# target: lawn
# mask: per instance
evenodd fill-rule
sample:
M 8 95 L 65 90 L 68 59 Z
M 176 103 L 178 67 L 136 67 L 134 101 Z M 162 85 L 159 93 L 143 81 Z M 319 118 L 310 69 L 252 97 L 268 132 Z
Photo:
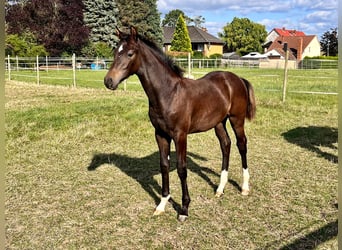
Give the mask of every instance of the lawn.
M 151 215 L 160 198 L 161 186 L 158 150 L 154 138 L 154 131 L 147 115 L 148 101 L 135 76 L 128 79 L 127 92 L 120 89 L 115 92 L 104 90 L 102 80 L 106 71 L 90 72 L 78 78 L 88 79 L 89 85 L 80 84 L 78 88 L 12 81 L 6 83 L 6 131 L 7 135 L 6 154 L 7 167 L 6 176 L 6 249 L 314 249 L 337 249 L 337 95 L 325 95 L 301 94 L 296 91 L 336 92 L 337 71 L 290 71 L 287 99 L 285 105 L 281 101 L 282 70 L 231 69 L 251 81 L 255 89 L 257 102 L 257 118 L 245 125 L 248 138 L 248 156 L 251 178 L 251 194 L 247 197 L 241 196 L 239 189 L 241 182 L 241 169 L 237 147 L 232 147 L 229 178 L 224 197 L 214 198 L 214 192 L 219 182 L 221 155 L 218 142 L 213 131 L 189 136 L 188 149 L 188 182 L 191 201 L 189 218 L 184 224 L 177 221 L 177 213 L 171 204 L 167 205 L 165 214 L 157 217 Z M 173 199 L 179 204 L 181 200 L 181 189 L 175 166 L 173 146 L 170 186 Z M 197 70 L 196 77 L 203 75 L 204 71 Z M 229 129 L 234 145 L 236 140 Z

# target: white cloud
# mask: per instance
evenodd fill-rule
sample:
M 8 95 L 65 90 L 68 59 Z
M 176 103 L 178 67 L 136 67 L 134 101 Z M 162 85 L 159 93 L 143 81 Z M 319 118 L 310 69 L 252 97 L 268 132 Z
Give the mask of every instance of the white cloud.
M 269 31 L 275 27 L 301 30 L 308 34 L 315 34 L 319 36 L 331 28 L 337 27 L 338 19 L 337 9 L 338 5 L 337 0 L 285 0 L 281 1 L 267 0 L 262 1 L 248 0 L 243 1 L 239 0 L 158 0 L 157 3 L 159 11 L 165 14 L 174 9 L 179 9 L 185 12 L 185 14 L 191 17 L 198 15 L 205 17 L 206 21 L 205 25 L 208 29 L 210 33 L 217 36 L 217 33 L 222 31 L 222 28 L 236 16 L 239 17 L 243 16 L 266 26 L 266 30 Z
M 338 1 L 336 0 L 330 0 L 326 1 L 320 0 L 293 0 L 293 6 L 298 8 L 302 8 L 308 10 L 336 10 L 338 5 Z
M 222 33 L 223 29 L 223 28 L 226 24 L 227 23 L 217 22 L 206 22 L 205 25 L 206 29 L 207 28 L 209 33 L 217 37 L 218 37 L 218 33 Z
M 185 12 L 196 12 L 214 10 L 219 10 L 220 12 L 232 10 L 233 11 L 237 11 L 243 13 L 262 12 L 266 12 L 283 11 L 293 6 L 290 0 L 285 0 L 281 2 L 276 3 L 271 0 L 265 0 L 261 2 L 260 1 L 250 0 L 244 1 L 242 4 L 241 0 L 210 0 L 212 1 L 204 0 L 190 0 L 186 1 L 182 0 L 158 0 L 157 5 L 159 10 L 163 13 L 167 13 L 171 10 L 176 9 L 180 9 Z
M 310 23 L 323 22 L 321 21 L 325 22 L 329 21 L 333 18 L 330 11 L 315 11 L 305 16 L 304 21 Z

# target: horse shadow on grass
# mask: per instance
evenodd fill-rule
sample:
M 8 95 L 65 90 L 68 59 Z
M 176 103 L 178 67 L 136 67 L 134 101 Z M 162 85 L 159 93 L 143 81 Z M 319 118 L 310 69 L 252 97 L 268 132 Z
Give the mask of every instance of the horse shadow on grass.
M 130 157 L 130 156 L 113 153 L 110 154 L 102 153 L 94 155 L 91 162 L 88 167 L 88 171 L 93 171 L 105 164 L 109 164 L 118 167 L 123 172 L 138 182 L 141 186 L 154 200 L 156 205 L 160 202 L 161 191 L 161 187 L 157 181 L 153 177 L 160 174 L 159 159 L 159 151 L 141 158 Z M 208 160 L 207 159 L 198 155 L 188 152 L 187 155 L 187 169 L 195 173 L 208 183 L 212 188 L 214 192 L 217 187 L 207 174 L 218 176 L 220 175 L 208 168 L 199 165 L 191 159 L 193 158 L 204 161 Z M 176 170 L 176 163 L 171 159 L 175 159 L 175 152 L 171 152 L 171 157 L 170 172 Z M 179 212 L 181 206 L 171 198 L 170 201 L 176 211 Z M 236 186 L 234 182 L 232 186 Z
M 335 163 L 339 162 L 338 161 L 338 156 L 333 154 L 329 152 L 323 151 L 322 148 L 327 148 L 331 150 L 336 150 L 337 148 L 338 135 L 338 128 L 326 127 L 309 126 L 307 127 L 298 127 L 290 130 L 282 134 L 282 135 L 288 142 L 292 143 L 316 153 L 317 155 Z
M 275 241 L 270 243 L 261 249 L 274 249 L 274 247 L 277 247 L 277 249 L 282 250 L 286 250 L 305 249 L 310 250 L 317 249 L 317 247 L 325 242 L 326 242 L 335 238 L 338 234 L 338 220 L 337 220 L 330 222 L 314 231 L 307 234 L 299 238 L 284 246 L 280 247 L 282 240 L 285 240 L 286 238 L 278 240 Z

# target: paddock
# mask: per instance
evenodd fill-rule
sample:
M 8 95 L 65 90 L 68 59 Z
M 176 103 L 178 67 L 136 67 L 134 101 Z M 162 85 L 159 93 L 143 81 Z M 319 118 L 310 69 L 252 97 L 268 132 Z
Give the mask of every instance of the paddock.
M 147 113 L 148 107 L 147 99 L 136 78 L 129 78 L 125 92 L 122 85 L 119 91 L 114 93 L 106 90 L 96 79 L 104 76 L 105 71 L 88 72 L 82 77 L 95 80 L 90 84 L 75 88 L 68 84 L 24 82 L 20 79 L 7 81 L 5 86 L 6 102 L 6 197 L 5 208 L 7 249 L 217 249 L 303 249 L 307 248 L 328 249 L 337 249 L 337 174 L 338 170 L 337 157 L 337 70 L 290 71 L 286 104 L 281 101 L 282 70 L 233 69 L 240 75 L 251 81 L 254 87 L 257 101 L 257 115 L 255 121 L 245 123 L 248 140 L 251 194 L 247 197 L 241 196 L 238 185 L 241 181 L 240 158 L 236 148 L 232 146 L 229 179 L 225 193 L 221 198 L 215 198 L 215 191 L 220 179 L 221 152 L 213 130 L 199 134 L 190 135 L 188 143 L 188 183 L 192 200 L 190 213 L 191 219 L 183 223 L 177 222 L 175 208 L 169 203 L 163 216 L 152 217 L 153 210 L 160 199 L 161 185 L 158 150 L 154 140 L 154 130 L 149 121 Z M 170 184 L 173 197 L 181 197 L 179 181 L 175 168 L 174 146 L 172 146 Z M 205 73 L 205 69 L 197 69 L 196 77 Z M 233 145 L 236 140 L 231 136 Z

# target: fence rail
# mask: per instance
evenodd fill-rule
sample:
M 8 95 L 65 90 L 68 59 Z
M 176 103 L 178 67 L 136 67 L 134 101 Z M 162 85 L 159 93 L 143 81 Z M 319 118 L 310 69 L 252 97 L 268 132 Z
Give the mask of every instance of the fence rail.
M 69 58 L 47 57 L 6 57 L 6 70 L 36 70 L 38 64 L 40 70 L 72 70 L 73 64 L 74 62 L 75 69 L 108 69 L 113 59 L 105 58 L 92 58 L 78 57 L 74 56 Z M 260 60 L 235 60 L 216 58 L 218 59 L 197 59 L 191 58 L 190 63 L 192 68 L 229 68 L 233 67 L 250 68 L 258 68 L 260 64 Z M 338 69 L 338 60 L 332 60 L 306 59 L 299 63 L 297 69 Z M 188 59 L 177 58 L 179 59 L 174 59 L 178 65 L 184 68 L 188 68 Z
M 43 57 L 13 57 L 7 56 L 5 64 L 7 79 L 11 79 L 27 81 L 40 83 L 41 82 L 54 85 L 58 84 L 76 87 L 78 84 L 87 87 L 102 86 L 103 78 L 105 72 L 109 67 L 113 60 L 104 58 L 91 58 L 77 57 L 74 55 L 69 58 Z M 198 77 L 204 73 L 199 69 L 210 68 L 259 68 L 259 62 L 254 60 L 244 60 L 200 59 L 190 59 L 190 65 L 191 73 Z M 337 61 L 329 60 L 304 60 L 301 69 L 305 69 L 315 68 L 324 69 L 331 68 L 336 69 L 337 65 Z M 189 63 L 189 59 L 175 59 L 176 63 L 184 69 L 188 69 Z M 316 94 L 337 94 L 334 92 L 329 91 Z M 129 82 L 131 84 L 138 84 L 138 80 L 134 79 Z M 311 91 L 302 92 L 303 93 L 312 94 L 317 92 Z M 82 70 L 82 74 L 78 73 Z M 126 83 L 124 87 L 126 90 Z

